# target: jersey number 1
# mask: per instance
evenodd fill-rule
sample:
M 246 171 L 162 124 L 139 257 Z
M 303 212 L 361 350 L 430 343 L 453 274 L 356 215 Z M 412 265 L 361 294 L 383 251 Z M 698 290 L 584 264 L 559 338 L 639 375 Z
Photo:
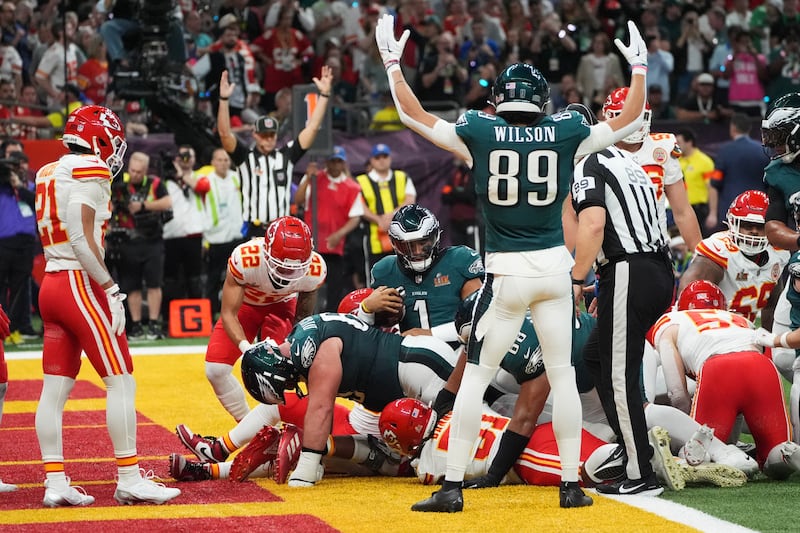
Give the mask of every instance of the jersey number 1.
M 520 200 L 519 195 L 520 183 L 520 153 L 514 150 L 506 149 L 498 149 L 490 152 L 488 162 L 490 175 L 488 182 L 488 199 L 491 204 L 505 207 L 517 205 Z M 542 184 L 546 187 L 544 193 L 533 191 L 527 192 L 526 204 L 533 206 L 546 206 L 551 204 L 556 200 L 558 183 L 558 153 L 552 150 L 537 150 L 527 153 L 527 181 L 533 184 Z
M 36 190 L 35 203 L 37 220 L 40 221 L 39 230 L 42 246 L 46 247 L 63 243 L 68 241 L 68 236 L 58 216 L 55 189 L 55 180 L 49 180 L 45 182 L 40 182 L 36 184 Z M 45 219 L 45 212 L 49 215 Z

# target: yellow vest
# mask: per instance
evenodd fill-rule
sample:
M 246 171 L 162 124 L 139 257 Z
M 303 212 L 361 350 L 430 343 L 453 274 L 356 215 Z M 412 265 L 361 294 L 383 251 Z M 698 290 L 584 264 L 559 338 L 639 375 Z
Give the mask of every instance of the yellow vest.
M 372 180 L 365 174 L 360 175 L 356 178 L 361 188 L 361 192 L 367 206 L 372 212 L 379 215 L 392 212 L 397 209 L 405 197 L 407 174 L 400 170 L 392 170 L 392 176 L 389 180 L 378 183 Z M 387 232 L 383 231 L 374 223 L 369 223 L 369 231 L 370 253 L 375 255 L 393 251 Z

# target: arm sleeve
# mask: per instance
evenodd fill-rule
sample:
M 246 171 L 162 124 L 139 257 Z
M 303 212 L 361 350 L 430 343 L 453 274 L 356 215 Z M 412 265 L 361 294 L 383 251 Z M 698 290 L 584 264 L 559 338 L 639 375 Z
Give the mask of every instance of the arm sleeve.
M 91 250 L 83 230 L 81 213 L 83 204 L 96 210 L 98 205 L 102 205 L 103 199 L 102 185 L 97 181 L 92 180 L 84 182 L 75 182 L 70 191 L 66 221 L 68 237 L 73 251 L 84 270 L 98 283 L 102 285 L 113 280 L 105 267 Z
M 578 147 L 576 154 L 577 159 L 587 155 L 601 150 L 620 141 L 637 130 L 641 127 L 643 115 L 640 115 L 640 117 L 619 130 L 615 131 L 605 122 L 601 122 L 590 127 L 590 135 L 584 139 Z
M 784 223 L 788 220 L 788 210 L 786 209 L 784 196 L 781 191 L 771 186 L 768 186 L 768 191 L 769 204 L 766 215 L 766 221 L 770 221 L 775 220 Z

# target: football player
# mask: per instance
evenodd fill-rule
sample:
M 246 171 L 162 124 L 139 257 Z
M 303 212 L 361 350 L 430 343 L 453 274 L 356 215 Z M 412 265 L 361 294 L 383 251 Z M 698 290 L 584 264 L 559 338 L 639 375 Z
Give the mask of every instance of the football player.
M 581 433 L 580 402 L 570 361 L 573 306 L 571 300 L 568 274 L 574 262 L 564 243 L 561 214 L 576 156 L 597 151 L 639 129 L 645 99 L 647 52 L 636 25 L 629 21 L 630 47 L 617 40 L 619 48 L 633 66 L 631 97 L 620 117 L 589 127 L 578 113 L 568 112 L 545 116 L 550 88 L 540 71 L 528 64 L 518 63 L 506 67 L 494 81 L 492 102 L 497 115 L 469 110 L 453 124 L 425 111 L 408 85 L 398 63 L 410 32 L 404 32 L 398 41 L 394 34 L 394 17 L 384 13 L 376 26 L 376 40 L 387 74 L 392 95 L 403 123 L 430 141 L 461 157 L 472 170 L 479 206 L 486 222 L 486 277 L 478 303 L 469 358 L 455 404 L 447 474 L 441 490 L 428 499 L 413 506 L 412 510 L 427 512 L 458 512 L 463 510 L 462 480 L 480 424 L 482 396 L 503 358 L 519 332 L 528 308 L 537 332 L 545 364 L 557 406 L 553 423 L 559 439 L 563 479 L 559 494 L 561 507 L 578 507 L 592 504 L 577 484 Z
M 8 377 L 7 366 L 4 355 L 4 341 L 10 334 L 10 323 L 8 317 L 0 305 L 0 421 L 2 418 L 4 399 L 6 394 L 8 382 Z M 12 484 L 5 483 L 0 479 L 0 492 L 9 492 L 17 490 L 17 486 Z
M 791 426 L 788 420 L 780 376 L 772 362 L 762 354 L 757 346 L 774 344 L 774 337 L 766 330 L 754 331 L 752 323 L 743 316 L 728 311 L 724 295 L 719 287 L 705 280 L 698 280 L 687 286 L 679 298 L 676 311 L 662 315 L 651 332 L 663 369 L 671 404 L 686 412 L 691 412 L 696 421 L 713 429 L 716 437 L 725 442 L 730 436 L 738 415 L 742 414 L 753 436 L 756 446 L 756 459 L 765 474 L 774 479 L 784 479 L 800 468 L 800 447 L 791 441 Z M 686 384 L 686 376 L 697 378 L 698 385 L 693 401 L 689 396 Z M 734 388 L 730 387 L 731 382 L 738 385 Z
M 773 310 L 782 289 L 781 274 L 789 259 L 789 251 L 777 249 L 768 242 L 765 231 L 766 215 L 769 204 L 768 196 L 763 191 L 751 190 L 742 193 L 736 197 L 727 212 L 728 230 L 716 233 L 705 239 L 697 246 L 693 260 L 680 279 L 679 292 L 695 280 L 705 279 L 719 286 L 729 304 L 729 310 L 754 321 L 760 312 L 762 324 L 767 330 L 772 327 Z
M 668 201 L 676 224 L 689 249 L 693 251 L 701 239 L 701 232 L 697 218 L 689 202 L 682 171 L 678 159 L 681 152 L 674 135 L 670 133 L 650 133 L 651 115 L 650 104 L 646 104 L 644 119 L 640 129 L 616 143 L 617 147 L 630 153 L 636 162 L 641 165 L 656 187 L 656 196 L 659 208 L 659 219 L 666 241 L 669 242 L 666 207 Z M 613 90 L 607 97 L 602 109 L 602 114 L 606 120 L 620 116 L 629 93 L 629 89 L 625 87 Z
M 149 503 L 162 504 L 178 496 L 181 490 L 155 483 L 148 477 L 142 477 L 136 450 L 135 380 L 131 374 L 133 367 L 125 333 L 124 297 L 104 263 L 104 229 L 110 216 L 111 181 L 121 166 L 126 147 L 124 129 L 117 115 L 107 107 L 92 105 L 78 108 L 68 116 L 62 141 L 70 153 L 39 169 L 36 178 L 36 205 L 38 229 L 46 260 L 45 275 L 40 291 L 39 300 L 44 329 L 42 366 L 44 371 L 43 386 L 36 412 L 35 425 L 46 473 L 44 505 L 50 507 L 91 505 L 95 499 L 79 487 L 71 486 L 65 472 L 62 437 L 63 410 L 81 366 L 81 352 L 85 353 L 107 388 L 107 427 L 113 445 L 118 479 L 114 497 L 120 504 Z

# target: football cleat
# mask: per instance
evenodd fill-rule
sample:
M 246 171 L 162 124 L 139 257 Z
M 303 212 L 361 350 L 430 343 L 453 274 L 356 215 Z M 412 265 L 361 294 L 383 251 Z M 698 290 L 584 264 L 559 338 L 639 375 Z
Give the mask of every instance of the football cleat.
M 500 485 L 499 481 L 488 475 L 478 477 L 463 481 L 463 489 L 473 489 L 492 488 L 497 487 Z
M 685 465 L 681 468 L 683 477 L 686 483 L 697 484 L 711 484 L 720 487 L 739 487 L 744 485 L 747 481 L 747 477 L 745 473 L 738 469 L 727 465 L 716 463 L 710 463 L 694 466 Z
M 180 489 L 167 487 L 161 483 L 154 482 L 154 472 L 148 471 L 142 478 L 130 484 L 119 482 L 114 493 L 114 498 L 120 505 L 130 505 L 138 503 L 150 503 L 159 505 L 169 501 L 181 494 Z
M 708 452 L 709 447 L 713 439 L 714 433 L 714 429 L 704 424 L 699 428 L 685 444 L 681 450 L 680 456 L 691 466 L 695 466 L 704 463 L 710 462 L 710 456 Z
M 625 478 L 627 457 L 623 446 L 617 444 L 609 443 L 598 447 L 586 460 L 583 465 L 584 479 L 589 478 L 594 484 L 619 481 Z
M 562 481 L 560 484 L 559 495 L 560 493 L 560 508 L 572 508 L 590 506 L 593 504 L 592 498 L 584 494 L 584 493 L 577 482 L 570 482 Z
M 88 495 L 82 487 L 69 485 L 70 480 L 67 476 L 67 486 L 63 489 L 57 489 L 50 486 L 49 480 L 45 480 L 45 494 L 43 500 L 43 505 L 50 508 L 72 506 L 87 506 L 93 504 L 95 500 L 93 496 Z
M 647 477 L 635 480 L 625 479 L 616 483 L 599 485 L 595 488 L 598 493 L 609 495 L 628 495 L 651 496 L 658 496 L 662 494 L 664 489 L 658 482 L 654 473 Z
M 277 456 L 275 460 L 274 479 L 277 484 L 281 484 L 285 483 L 291 471 L 296 467 L 302 451 L 302 434 L 300 429 L 296 426 L 292 424 L 284 423 L 282 427 L 281 436 L 280 440 L 278 444 Z
M 214 437 L 203 437 L 193 433 L 185 424 L 180 424 L 176 426 L 176 433 L 181 442 L 202 461 L 217 463 L 221 462 L 225 462 L 230 453 L 225 449 L 220 441 Z
M 445 512 L 449 513 L 460 512 L 463 510 L 463 497 L 461 488 L 446 490 L 442 489 L 433 493 L 431 497 L 416 503 L 411 508 L 412 511 L 421 512 Z
M 744 472 L 747 476 L 751 478 L 757 474 L 760 470 L 757 462 L 749 455 L 736 445 L 730 444 L 725 446 L 725 451 L 718 457 L 714 457 L 714 462 L 730 466 L 738 469 Z
M 212 475 L 209 467 L 210 463 L 206 463 L 194 461 L 188 461 L 180 454 L 172 453 L 169 458 L 170 464 L 170 475 L 177 481 L 185 482 L 188 481 L 203 481 L 212 479 Z
M 683 478 L 680 466 L 676 461 L 670 450 L 670 438 L 667 430 L 655 425 L 648 433 L 648 439 L 654 451 L 653 457 L 651 463 L 658 479 L 673 491 L 678 491 L 685 488 L 685 481 Z
M 258 467 L 276 459 L 281 432 L 275 427 L 267 425 L 263 427 L 235 457 L 232 463 L 229 475 L 230 481 L 243 482 Z

